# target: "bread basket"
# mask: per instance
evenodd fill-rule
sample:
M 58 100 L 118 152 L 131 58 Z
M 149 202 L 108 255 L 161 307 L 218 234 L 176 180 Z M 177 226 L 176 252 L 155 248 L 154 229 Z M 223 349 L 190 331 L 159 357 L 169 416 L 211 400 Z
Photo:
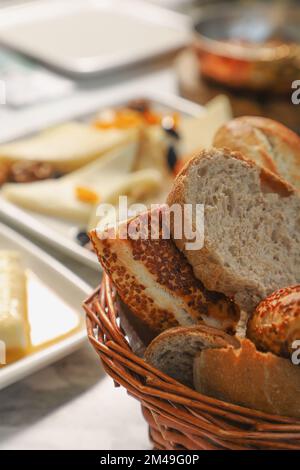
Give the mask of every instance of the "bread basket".
M 149 426 L 149 435 L 155 449 L 168 450 L 257 450 L 262 449 L 295 450 L 300 449 L 300 422 L 292 418 L 268 414 L 221 401 L 201 394 L 181 384 L 149 365 L 133 352 L 128 339 L 119 322 L 120 307 L 114 287 L 108 276 L 104 274 L 101 285 L 83 304 L 87 317 L 87 328 L 89 340 L 102 361 L 103 367 L 112 378 L 116 386 L 124 386 L 129 394 L 141 402 L 143 415 Z

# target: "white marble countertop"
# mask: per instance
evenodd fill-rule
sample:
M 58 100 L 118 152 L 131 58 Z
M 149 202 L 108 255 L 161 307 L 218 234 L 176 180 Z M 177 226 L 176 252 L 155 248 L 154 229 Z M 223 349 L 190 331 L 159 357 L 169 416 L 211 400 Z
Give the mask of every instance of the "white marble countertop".
M 104 374 L 99 358 L 88 343 L 83 347 L 71 355 L 20 382 L 0 391 L 0 449 L 150 449 L 147 426 L 142 416 L 139 403 L 127 395 L 123 388 L 114 388 L 112 380 Z M 107 78 L 100 80 L 98 88 L 82 89 L 74 96 L 61 101 L 59 105 L 52 103 L 35 107 L 34 113 L 27 110 L 20 112 L 10 119 L 1 121 L 1 126 L 6 125 L 6 131 L 11 126 L 17 126 L 20 130 L 25 122 L 43 119 L 47 115 L 57 116 L 67 108 L 78 109 L 96 100 L 101 100 L 101 96 L 113 95 L 118 90 L 133 88 L 139 93 L 151 89 L 169 92 L 176 92 L 175 78 L 171 69 L 154 65 L 136 71 L 124 72 L 120 75 L 121 81 L 114 80 L 110 85 Z M 43 248 L 56 257 L 87 282 L 94 286 L 98 285 L 100 274 L 54 251 L 46 246 L 39 244 Z
M 0 449 L 48 449 L 52 450 L 59 449 L 144 449 L 151 448 L 147 434 L 147 427 L 141 414 L 139 404 L 132 398 L 128 397 L 124 389 L 120 388 L 114 389 L 112 380 L 106 376 L 101 367 L 99 359 L 88 344 L 68 357 L 37 373 L 5 389 L 0 392 Z

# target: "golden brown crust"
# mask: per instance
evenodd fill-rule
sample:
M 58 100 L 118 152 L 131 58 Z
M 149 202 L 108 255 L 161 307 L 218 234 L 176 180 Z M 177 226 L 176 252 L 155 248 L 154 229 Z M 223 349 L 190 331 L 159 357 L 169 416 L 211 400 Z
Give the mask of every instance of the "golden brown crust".
M 244 116 L 232 120 L 221 127 L 216 134 L 214 138 L 213 145 L 220 148 L 227 147 L 235 151 L 239 151 L 248 158 L 254 161 L 259 165 L 283 177 L 300 189 L 300 137 L 282 124 L 267 118 L 250 116 Z M 283 165 L 279 164 L 282 160 Z
M 269 351 L 279 356 L 290 358 L 294 350 L 293 346 L 293 342 L 300 339 L 300 285 L 296 285 L 278 290 L 269 296 L 259 304 L 248 323 L 247 330 L 247 335 L 255 344 L 258 349 L 262 351 Z
M 94 230 L 89 234 L 99 260 L 104 270 L 112 279 L 120 297 L 127 306 L 144 322 L 156 333 L 168 328 L 179 325 L 172 312 L 158 307 L 150 296 L 146 294 L 144 285 L 138 281 L 136 276 L 132 274 L 126 265 L 121 262 L 118 253 L 118 249 L 113 239 L 99 240 L 96 231 Z M 126 241 L 122 240 L 122 244 L 126 244 Z
M 241 349 L 234 349 L 230 347 L 226 349 L 211 349 L 202 351 L 195 359 L 194 366 L 194 374 L 195 388 L 200 392 L 219 399 L 273 414 L 300 418 L 300 368 L 292 364 L 288 359 L 280 358 L 270 353 L 264 353 L 257 351 L 254 344 L 248 340 L 241 340 Z
M 211 318 L 226 330 L 232 332 L 239 319 L 239 309 L 222 294 L 207 291 L 199 280 L 194 277 L 192 269 L 181 252 L 176 247 L 171 239 L 163 239 L 161 230 L 158 239 L 149 238 L 143 239 L 142 235 L 145 230 L 150 230 L 152 216 L 162 215 L 162 207 L 157 211 L 152 211 L 150 218 L 148 212 L 128 221 L 120 227 L 117 234 L 110 233 L 111 237 L 100 240 L 95 229 L 90 236 L 101 264 L 112 279 L 122 300 L 128 305 L 133 312 L 158 332 L 179 324 L 175 316 L 176 310 L 184 310 L 189 319 L 190 323 L 197 323 L 206 318 Z M 121 239 L 121 231 L 127 232 L 133 228 L 137 229 L 139 236 L 136 240 L 129 237 L 125 239 Z M 162 304 L 169 307 L 162 308 Z M 166 299 L 166 293 L 170 297 Z
M 244 123 L 262 130 L 271 134 L 275 136 L 280 136 L 281 140 L 288 144 L 298 155 L 300 148 L 300 137 L 293 131 L 277 121 L 268 118 L 257 116 L 244 116 L 234 120 L 238 123 Z

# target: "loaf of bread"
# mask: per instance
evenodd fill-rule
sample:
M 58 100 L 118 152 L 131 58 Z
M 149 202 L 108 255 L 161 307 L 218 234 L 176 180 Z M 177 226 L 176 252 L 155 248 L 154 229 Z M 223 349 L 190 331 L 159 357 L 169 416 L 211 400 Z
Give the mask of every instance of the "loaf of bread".
M 225 348 L 229 345 L 236 348 L 240 346 L 239 340 L 217 329 L 201 325 L 190 327 L 182 327 L 172 328 L 162 333 L 153 340 L 147 348 L 145 354 L 145 360 L 150 364 L 171 377 L 188 386 L 193 387 L 193 363 L 195 355 L 200 351 L 207 348 Z
M 248 322 L 247 329 L 247 335 L 255 344 L 258 349 L 264 351 L 269 351 L 279 356 L 290 358 L 295 350 L 294 341 L 300 341 L 300 285 L 296 285 L 278 290 L 262 301 L 258 306 Z
M 208 289 L 223 293 L 229 297 L 233 296 L 236 303 L 245 311 L 252 312 L 260 301 L 277 289 L 300 282 L 300 193 L 276 175 L 258 166 L 253 162 L 244 158 L 241 154 L 225 149 L 212 149 L 208 151 L 203 151 L 186 165 L 176 179 L 171 192 L 168 197 L 168 204 L 191 204 L 194 210 L 197 204 L 204 204 L 204 244 L 202 249 L 190 250 L 186 249 L 186 238 L 174 239 L 177 246 L 184 254 L 193 268 L 194 274 Z M 195 209 L 192 223 L 196 227 Z
M 171 239 L 163 239 L 162 228 L 162 212 L 167 209 L 165 205 L 150 212 L 145 212 L 132 219 L 122 223 L 116 228 L 108 228 L 105 233 L 101 233 L 96 229 L 90 232 L 90 237 L 103 268 L 108 273 L 124 303 L 142 320 L 153 330 L 158 333 L 168 328 L 180 325 L 187 326 L 203 322 L 230 332 L 234 331 L 239 318 L 239 310 L 232 301 L 228 299 L 222 294 L 211 292 L 204 288 L 203 284 L 195 278 L 191 267 L 184 256 L 176 247 Z M 149 235 L 152 221 L 158 222 L 158 229 L 156 238 Z M 138 236 L 133 238 L 129 232 L 133 230 Z
M 299 189 L 300 189 L 300 137 L 292 131 L 281 124 L 268 118 L 247 116 L 243 116 L 232 120 L 223 125 L 214 136 L 213 146 L 220 148 L 226 147 L 232 150 L 239 151 L 246 157 L 254 161 L 261 166 L 279 175 Z
M 195 389 L 199 392 L 218 399 L 269 413 L 300 418 L 300 368 L 286 359 L 278 357 L 270 353 L 263 353 L 256 350 L 255 345 L 250 341 L 245 339 L 241 341 L 241 347 L 237 349 L 230 347 L 223 349 L 207 349 L 199 352 L 194 361 L 194 381 Z

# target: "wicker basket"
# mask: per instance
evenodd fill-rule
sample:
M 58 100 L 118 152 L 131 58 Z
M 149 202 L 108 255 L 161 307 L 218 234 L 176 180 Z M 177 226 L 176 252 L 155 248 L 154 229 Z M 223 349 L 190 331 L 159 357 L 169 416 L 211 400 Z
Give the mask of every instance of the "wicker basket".
M 118 321 L 120 306 L 113 286 L 108 276 L 104 275 L 101 286 L 83 305 L 87 314 L 87 327 L 89 339 L 100 358 L 106 371 L 113 379 L 116 386 L 123 385 L 129 394 L 140 401 L 144 418 L 148 422 L 150 437 L 156 449 L 181 450 L 218 450 L 222 449 L 239 450 L 272 449 L 300 449 L 300 422 L 290 418 L 271 415 L 218 400 L 203 395 L 181 384 L 152 367 L 134 353 Z

